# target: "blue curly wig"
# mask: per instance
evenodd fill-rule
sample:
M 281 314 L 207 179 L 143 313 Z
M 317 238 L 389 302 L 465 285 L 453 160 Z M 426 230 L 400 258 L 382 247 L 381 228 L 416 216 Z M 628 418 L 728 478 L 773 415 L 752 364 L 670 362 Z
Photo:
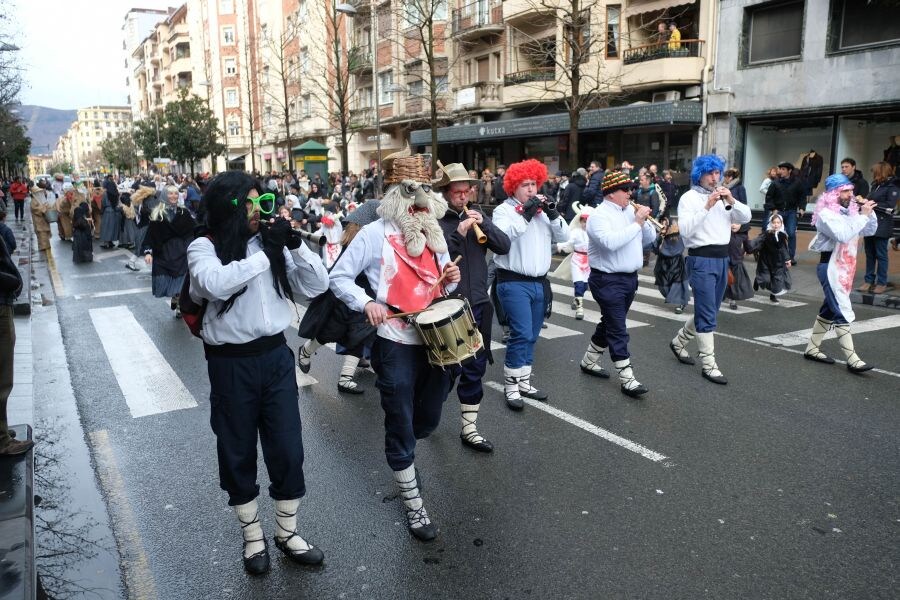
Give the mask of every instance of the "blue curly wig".
M 701 176 L 716 170 L 723 174 L 726 164 L 723 158 L 716 155 L 710 154 L 698 156 L 693 162 L 691 173 L 691 183 L 696 186 L 699 182 Z

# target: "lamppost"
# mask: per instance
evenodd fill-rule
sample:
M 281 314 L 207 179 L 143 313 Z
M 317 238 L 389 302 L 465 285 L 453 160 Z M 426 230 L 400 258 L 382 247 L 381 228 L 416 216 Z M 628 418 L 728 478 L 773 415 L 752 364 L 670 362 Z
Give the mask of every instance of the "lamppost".
M 377 161 L 375 177 L 375 199 L 381 198 L 381 165 L 382 161 L 381 134 L 379 107 L 377 71 L 377 41 L 378 35 L 377 30 L 376 7 L 376 0 L 369 0 L 370 8 L 370 45 L 372 65 L 372 81 L 375 127 L 376 129 L 376 153 Z M 353 6 L 347 5 L 340 5 L 337 10 L 349 16 L 356 16 L 358 11 Z

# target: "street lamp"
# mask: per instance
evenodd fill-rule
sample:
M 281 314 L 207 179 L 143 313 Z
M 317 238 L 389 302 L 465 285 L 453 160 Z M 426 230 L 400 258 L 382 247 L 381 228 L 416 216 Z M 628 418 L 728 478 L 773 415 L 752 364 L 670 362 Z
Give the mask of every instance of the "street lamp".
M 377 70 L 377 31 L 376 4 L 375 0 L 369 0 L 371 17 L 370 18 L 370 45 L 372 65 L 372 81 L 374 112 L 376 133 L 376 151 L 377 161 L 375 179 L 375 198 L 380 200 L 381 194 L 381 165 L 382 161 L 381 134 L 378 91 Z M 342 4 L 337 7 L 338 11 L 350 16 L 356 16 L 357 12 L 356 8 L 347 4 Z

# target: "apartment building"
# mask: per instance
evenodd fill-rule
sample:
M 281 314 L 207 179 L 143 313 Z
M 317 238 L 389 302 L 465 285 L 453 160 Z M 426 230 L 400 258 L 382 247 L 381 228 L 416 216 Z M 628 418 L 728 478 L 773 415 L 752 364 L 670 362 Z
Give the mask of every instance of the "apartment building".
M 106 165 L 102 156 L 101 145 L 103 141 L 114 137 L 123 131 L 130 131 L 132 122 L 130 106 L 93 106 L 78 109 L 76 121 L 72 123 L 67 132 L 60 139 L 54 154 L 54 160 L 71 164 L 75 172 L 85 174 L 98 171 Z
M 900 67 L 900 23 L 895 2 L 859 2 L 852 0 L 730 0 L 721 3 L 718 35 L 721 42 L 708 96 L 709 139 L 706 147 L 728 157 L 729 162 L 742 168 L 751 206 L 761 210 L 764 197 L 754 192 L 770 166 L 786 160 L 800 168 L 812 150 L 823 173 L 813 192 L 820 192 L 828 174 L 838 172 L 843 158 L 852 157 L 867 180 L 871 180 L 870 166 L 888 157 L 896 164 L 900 156 L 900 79 L 895 75 Z
M 349 56 L 354 94 L 350 119 L 356 133 L 350 141 L 350 169 L 357 172 L 376 165 L 379 148 L 383 157 L 406 146 L 411 131 L 430 126 L 432 97 L 436 102 L 436 121 L 442 126 L 450 124 L 452 118 L 448 83 L 449 71 L 449 6 L 447 0 L 436 0 L 432 3 L 421 0 L 411 3 L 400 0 L 369 1 L 359 0 L 351 3 L 357 10 L 351 27 Z M 421 23 L 431 23 L 432 42 L 423 43 Z M 375 42 L 375 64 L 373 69 L 372 58 L 373 38 Z M 428 54 L 433 54 L 433 67 L 429 65 Z M 376 5 L 374 20 L 371 10 Z M 437 94 L 430 94 L 433 86 Z
M 580 0 L 577 15 L 570 0 L 555 0 L 555 4 L 537 0 L 456 0 L 451 9 L 449 28 L 449 85 L 447 101 L 454 125 L 438 129 L 438 156 L 444 161 L 462 161 L 467 167 L 481 169 L 530 157 L 543 161 L 550 170 L 570 171 L 595 159 L 608 167 L 623 160 L 686 171 L 698 147 L 703 116 L 702 87 L 715 51 L 715 0 Z M 577 156 L 570 152 L 568 101 L 572 99 L 575 47 L 581 50 L 577 77 L 584 106 L 579 125 Z M 411 132 L 410 143 L 420 150 L 429 150 L 431 131 L 421 129 Z M 674 43 L 657 29 L 661 23 L 667 27 L 672 22 L 682 38 Z
M 125 82 L 128 90 L 128 103 L 132 106 L 133 112 L 132 116 L 133 120 L 139 120 L 143 117 L 140 112 L 140 105 L 136 100 L 145 97 L 134 74 L 138 69 L 140 62 L 144 58 L 143 54 L 135 55 L 136 51 L 150 34 L 158 23 L 166 19 L 169 13 L 165 10 L 133 8 L 126 13 L 122 28 L 122 34 L 125 70 L 126 74 Z
M 28 164 L 27 169 L 28 177 L 32 179 L 37 175 L 48 173 L 48 169 L 53 165 L 53 154 L 30 154 L 27 158 Z

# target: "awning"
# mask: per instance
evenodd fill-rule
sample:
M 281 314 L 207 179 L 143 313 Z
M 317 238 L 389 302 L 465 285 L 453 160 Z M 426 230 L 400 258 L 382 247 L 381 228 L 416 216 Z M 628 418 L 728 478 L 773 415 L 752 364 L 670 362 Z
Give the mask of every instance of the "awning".
M 244 161 L 246 156 L 250 153 L 245 153 L 245 154 L 233 157 L 228 158 L 228 162 L 233 162 Z
M 627 18 L 638 15 L 683 6 L 695 4 L 695 0 L 647 0 L 649 1 L 637 3 L 629 2 L 629 4 L 624 10 L 621 17 L 627 19 Z

